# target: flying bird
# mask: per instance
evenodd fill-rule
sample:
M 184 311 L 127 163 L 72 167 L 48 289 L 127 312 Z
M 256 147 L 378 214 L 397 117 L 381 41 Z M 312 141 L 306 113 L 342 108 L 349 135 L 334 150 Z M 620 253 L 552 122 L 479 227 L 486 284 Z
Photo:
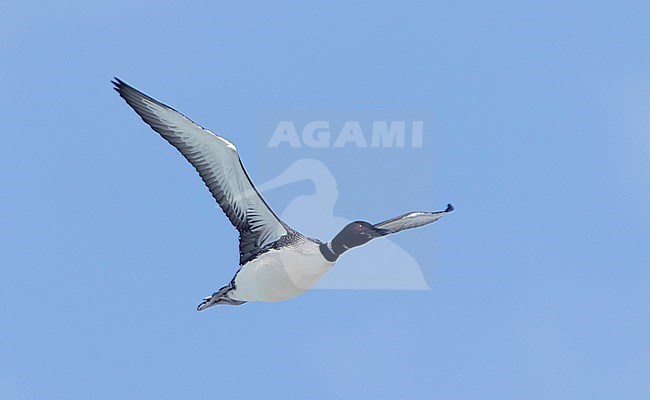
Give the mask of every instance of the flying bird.
M 239 234 L 240 267 L 229 283 L 203 300 L 196 309 L 200 311 L 215 305 L 238 305 L 253 301 L 276 302 L 286 300 L 304 293 L 332 268 L 338 258 L 347 251 L 379 237 L 432 223 L 454 209 L 450 203 L 444 211 L 432 212 L 411 212 L 374 224 L 363 221 L 356 221 L 348 224 L 333 238 L 326 242 L 304 236 L 279 219 L 256 190 L 242 164 L 235 146 L 225 139 L 198 125 L 179 112 L 115 78 L 112 82 L 116 91 L 153 130 L 157 132 L 183 155 L 195 168 L 215 199 Z

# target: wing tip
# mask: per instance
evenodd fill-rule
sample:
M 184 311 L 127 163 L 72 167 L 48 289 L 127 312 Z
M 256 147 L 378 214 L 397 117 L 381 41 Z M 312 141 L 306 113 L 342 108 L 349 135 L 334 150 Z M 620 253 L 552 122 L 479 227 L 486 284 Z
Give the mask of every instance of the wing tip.
M 120 96 L 126 100 L 126 93 L 125 93 L 130 87 L 130 86 L 115 76 L 111 82 L 114 86 L 113 88 Z
M 188 118 L 173 108 L 163 103 L 144 93 L 116 77 L 115 76 L 111 82 L 114 86 L 114 88 L 123 99 L 142 117 L 140 110 L 139 104 L 144 101 L 153 103 L 158 106 L 171 110 L 181 115 L 185 118 Z M 145 120 L 145 122 L 150 123 Z
M 447 207 L 444 212 L 447 213 L 454 211 L 455 209 L 451 203 L 450 202 L 447 206 Z
M 117 88 L 124 86 L 125 84 L 123 81 L 116 77 L 113 77 L 113 79 L 111 81 L 112 84 Z

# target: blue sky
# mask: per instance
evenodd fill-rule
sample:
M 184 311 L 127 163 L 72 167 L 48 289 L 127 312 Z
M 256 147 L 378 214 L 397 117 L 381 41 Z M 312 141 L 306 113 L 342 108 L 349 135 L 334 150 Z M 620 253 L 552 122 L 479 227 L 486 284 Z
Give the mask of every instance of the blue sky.
M 0 5 L 0 118 L 4 129 L 0 149 L 0 321 L 0 397 L 10 399 L 315 398 L 540 399 L 647 399 L 650 395 L 650 184 L 650 7 L 646 2 L 440 3 L 265 2 L 190 4 L 183 2 L 43 3 L 6 1 Z M 256 184 L 272 178 L 269 168 L 285 169 L 284 157 L 274 165 L 260 141 L 259 116 L 274 110 L 294 110 L 297 119 L 308 109 L 331 113 L 370 110 L 431 112 L 435 118 L 421 149 L 326 149 L 317 156 L 336 176 L 339 194 L 334 216 L 377 221 L 414 209 L 436 210 L 452 202 L 458 210 L 433 225 L 394 236 L 391 241 L 417 260 L 431 290 L 315 290 L 283 303 L 220 307 L 196 313 L 198 301 L 228 281 L 237 268 L 237 237 L 192 168 L 172 148 L 144 125 L 112 90 L 109 81 L 116 75 L 234 142 Z M 314 189 L 300 181 L 268 192 L 270 205 L 280 210 L 293 198 Z

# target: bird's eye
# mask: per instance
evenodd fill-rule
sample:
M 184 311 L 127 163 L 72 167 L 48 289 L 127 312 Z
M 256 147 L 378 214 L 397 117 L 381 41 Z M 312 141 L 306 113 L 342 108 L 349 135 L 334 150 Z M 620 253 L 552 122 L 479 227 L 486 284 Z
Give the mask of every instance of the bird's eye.
M 355 230 L 360 231 L 362 230 L 362 225 L 360 224 L 356 224 L 355 226 Z

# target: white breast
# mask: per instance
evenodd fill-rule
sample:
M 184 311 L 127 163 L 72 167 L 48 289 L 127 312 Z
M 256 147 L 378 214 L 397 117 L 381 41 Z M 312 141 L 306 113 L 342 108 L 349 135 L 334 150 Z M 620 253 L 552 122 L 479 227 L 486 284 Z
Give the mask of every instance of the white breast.
M 314 243 L 310 246 L 288 247 L 278 250 L 271 250 L 262 254 L 242 267 L 235 279 L 235 289 L 229 293 L 229 297 L 242 301 L 255 301 L 276 302 L 288 299 L 303 293 L 314 285 L 335 264 L 325 260 L 318 249 L 318 245 Z

